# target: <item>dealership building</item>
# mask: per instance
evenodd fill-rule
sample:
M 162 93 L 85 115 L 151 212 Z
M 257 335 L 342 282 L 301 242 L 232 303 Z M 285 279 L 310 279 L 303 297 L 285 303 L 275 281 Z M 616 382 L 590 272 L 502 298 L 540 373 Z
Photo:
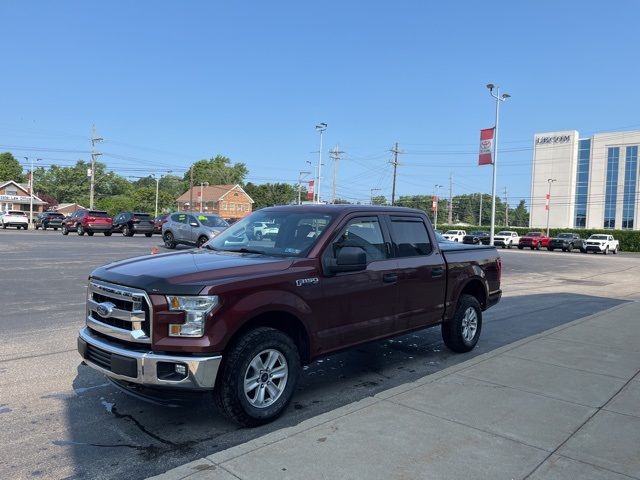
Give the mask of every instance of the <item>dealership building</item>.
M 590 137 L 581 137 L 576 130 L 541 133 L 534 135 L 530 213 L 530 227 L 546 227 L 548 221 L 550 228 L 575 228 L 640 229 L 640 209 L 638 155 L 640 143 L 640 131 L 610 132 L 595 134 Z

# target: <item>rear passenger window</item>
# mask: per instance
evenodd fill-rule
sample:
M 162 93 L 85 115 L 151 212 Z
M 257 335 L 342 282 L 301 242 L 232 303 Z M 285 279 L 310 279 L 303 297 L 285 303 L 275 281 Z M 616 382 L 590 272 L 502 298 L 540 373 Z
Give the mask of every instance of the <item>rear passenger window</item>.
M 431 254 L 432 248 L 425 224 L 419 219 L 413 219 L 405 217 L 392 217 L 391 221 L 392 227 L 392 232 L 395 248 L 396 257 L 404 257 L 421 256 Z
M 361 248 L 365 251 L 367 259 L 367 263 L 374 261 L 383 260 L 387 258 L 386 250 L 381 227 L 376 217 L 364 217 L 351 220 L 342 231 L 333 244 L 333 251 L 334 256 L 341 247 L 352 246 Z

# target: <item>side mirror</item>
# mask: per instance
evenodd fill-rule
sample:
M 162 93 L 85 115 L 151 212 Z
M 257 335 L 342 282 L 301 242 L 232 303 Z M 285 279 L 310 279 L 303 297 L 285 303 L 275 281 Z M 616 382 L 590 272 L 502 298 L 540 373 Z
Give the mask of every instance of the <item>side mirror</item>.
M 333 273 L 343 272 L 358 271 L 366 269 L 366 253 L 361 247 L 348 246 L 340 248 L 337 252 L 336 259 L 331 261 L 329 265 L 329 270 Z
M 196 222 L 190 222 L 190 226 L 193 227 L 197 227 L 195 228 L 199 227 L 199 224 Z

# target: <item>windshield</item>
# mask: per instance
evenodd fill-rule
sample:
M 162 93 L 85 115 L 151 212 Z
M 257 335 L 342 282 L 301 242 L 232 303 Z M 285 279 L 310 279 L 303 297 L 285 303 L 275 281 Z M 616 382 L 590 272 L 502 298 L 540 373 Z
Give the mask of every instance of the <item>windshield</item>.
M 201 214 L 196 216 L 198 220 L 203 226 L 210 227 L 227 227 L 230 225 L 226 221 L 219 217 L 215 215 L 203 215 Z
M 10 211 L 6 213 L 9 215 L 22 216 L 26 216 L 26 213 L 21 211 Z
M 572 238 L 573 236 L 572 234 L 562 233 L 558 235 L 558 238 Z
M 453 230 L 449 230 L 445 232 L 445 235 L 449 234 L 453 235 L 457 235 L 458 233 L 458 231 Z
M 148 214 L 143 214 L 145 213 L 139 214 L 141 213 L 135 213 L 134 216 L 135 218 L 143 220 L 150 220 L 150 215 Z
M 498 236 L 510 236 L 511 234 L 511 232 L 507 231 L 502 231 L 497 233 Z
M 47 216 L 54 218 L 62 218 L 65 216 L 59 213 L 48 213 Z
M 316 242 L 320 235 L 335 218 L 332 214 L 316 212 L 265 211 L 261 210 L 250 215 L 239 221 L 211 240 L 204 247 L 218 251 L 265 254 L 265 255 L 289 257 L 302 257 L 306 255 Z M 261 223 L 265 224 L 269 231 L 259 229 Z
M 593 235 L 589 238 L 591 239 L 598 240 L 607 240 L 608 237 L 605 235 Z
M 535 237 L 543 235 L 539 232 L 530 232 L 525 235 L 528 237 Z
M 487 233 L 483 231 L 474 231 L 476 232 L 471 232 L 471 235 L 477 236 L 484 235 Z

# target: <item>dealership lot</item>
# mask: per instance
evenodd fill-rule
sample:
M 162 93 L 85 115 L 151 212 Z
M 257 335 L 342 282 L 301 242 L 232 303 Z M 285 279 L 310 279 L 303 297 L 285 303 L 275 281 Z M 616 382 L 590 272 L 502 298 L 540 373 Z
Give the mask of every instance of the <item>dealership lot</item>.
M 5 447 L 0 455 L 1 478 L 24 478 L 41 475 L 56 478 L 71 476 L 97 478 L 142 478 L 223 449 L 400 384 L 405 383 L 516 340 L 612 306 L 626 300 L 640 299 L 640 255 L 623 253 L 615 256 L 539 251 L 499 250 L 504 260 L 503 287 L 505 294 L 502 303 L 487 312 L 483 334 L 477 349 L 466 355 L 453 355 L 442 346 L 438 328 L 372 344 L 318 361 L 307 369 L 288 413 L 277 422 L 254 430 L 240 429 L 221 418 L 205 399 L 177 409 L 147 404 L 122 394 L 97 373 L 81 365 L 75 349 L 76 332 L 82 326 L 87 276 L 93 268 L 111 261 L 144 254 L 161 245 L 160 237 L 95 237 L 63 236 L 58 232 L 12 231 L 0 231 L 2 270 L 0 277 L 0 334 L 3 340 L 0 350 L 0 415 L 4 425 L 0 440 Z

